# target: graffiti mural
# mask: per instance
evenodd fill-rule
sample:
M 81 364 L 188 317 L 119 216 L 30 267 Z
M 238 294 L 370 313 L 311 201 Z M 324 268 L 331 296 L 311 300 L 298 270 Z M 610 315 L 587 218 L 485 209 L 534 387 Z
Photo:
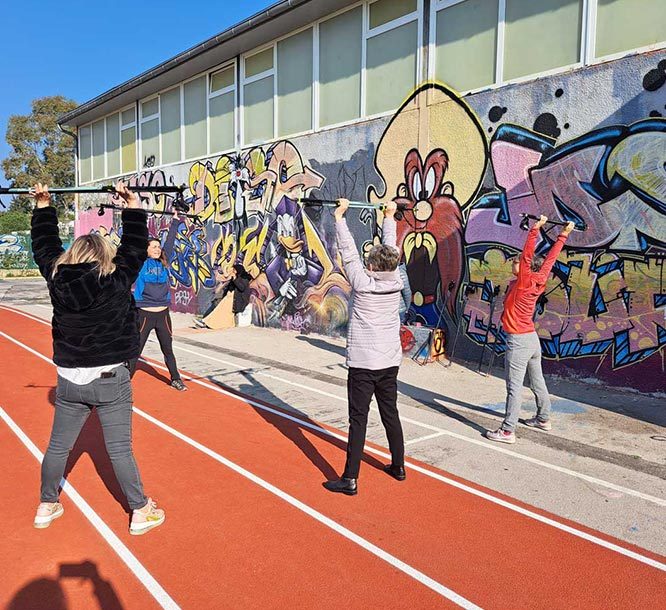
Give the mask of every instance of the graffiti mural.
M 403 105 L 389 124 L 378 146 L 375 165 L 386 186 L 383 190 L 370 189 L 370 200 L 388 198 L 407 208 L 398 224 L 398 244 L 402 249 L 413 296 L 408 318 L 430 326 L 444 326 L 442 315 L 444 308 L 451 319 L 455 317 L 456 296 L 464 275 L 463 212 L 477 191 L 483 178 L 487 159 L 485 134 L 469 107 L 442 86 L 428 83 L 418 89 Z
M 610 125 L 557 145 L 561 131 L 540 114 L 531 129 L 508 123 L 497 125 L 489 142 L 474 111 L 443 85 L 428 83 L 416 90 L 389 123 L 379 143 L 375 163 L 384 187 L 369 187 L 370 200 L 390 199 L 406 207 L 398 232 L 414 298 L 409 312 L 410 320 L 447 329 L 447 324 L 461 323 L 467 338 L 480 345 L 486 340 L 499 354 L 504 352 L 504 334 L 500 324 L 503 297 L 512 277 L 509 259 L 520 252 L 527 234 L 520 228 L 521 214 L 546 215 L 553 220 L 572 221 L 582 230 L 571 234 L 535 314 L 545 359 L 570 363 L 589 358 L 596 374 L 604 366 L 607 374 L 648 360 L 663 375 L 663 356 L 666 343 L 666 290 L 664 272 L 666 248 L 666 120 L 654 116 L 629 125 Z M 537 252 L 547 251 L 557 234 L 543 231 Z M 494 106 L 489 114 L 494 123 L 500 121 L 507 108 Z M 463 292 L 469 286 L 477 289 L 464 299 Z M 493 300 L 493 320 L 488 320 Z
M 31 241 L 29 232 L 15 232 L 12 233 L 0 235 L 0 269 L 36 269 L 37 265 L 34 262 L 32 255 Z
M 422 344 L 425 328 L 438 327 L 439 346 L 446 352 L 448 339 L 459 329 L 458 353 L 478 356 L 478 346 L 486 340 L 499 355 L 504 352 L 504 333 L 500 324 L 503 297 L 511 275 L 509 260 L 521 250 L 526 236 L 520 225 L 524 213 L 573 222 L 583 230 L 572 233 L 558 261 L 534 316 L 544 355 L 553 370 L 577 373 L 643 389 L 656 389 L 664 372 L 666 337 L 666 290 L 664 272 L 666 253 L 666 121 L 663 117 L 663 84 L 654 75 L 655 58 L 637 57 L 463 97 L 443 85 L 429 82 L 418 86 L 393 115 L 281 141 L 162 170 L 153 167 L 128 178 L 133 185 L 186 184 L 185 200 L 202 221 L 201 225 L 181 217 L 171 262 L 173 309 L 198 314 L 214 308 L 235 264 L 242 264 L 250 274 L 254 324 L 302 332 L 345 333 L 350 289 L 337 256 L 334 221 L 329 209 L 304 208 L 299 202 L 303 196 L 396 202 L 404 208 L 398 222 L 398 242 L 414 296 L 402 334 L 405 350 Z M 381 211 L 349 211 L 348 223 L 362 253 L 381 240 Z M 100 217 L 96 209 L 78 212 L 76 234 L 95 231 L 118 243 L 120 218 L 108 211 Z M 173 210 L 173 196 L 139 193 L 145 207 Z M 164 240 L 172 218 L 153 214 L 149 219 L 150 234 Z M 615 87 L 613 99 L 597 108 L 588 104 L 590 90 Z M 545 252 L 557 236 L 557 229 L 542 232 L 537 251 Z
M 491 140 L 490 153 L 497 190 L 483 195 L 473 205 L 466 225 L 465 238 L 467 243 L 470 281 L 480 286 L 489 281 L 503 291 L 511 278 L 506 260 L 520 250 L 526 236 L 520 229 L 520 213 L 544 214 L 553 219 L 574 222 L 585 231 L 574 231 L 553 271 L 554 278 L 546 291 L 546 301 L 536 317 L 546 358 L 609 357 L 614 370 L 652 357 L 666 344 L 664 261 L 666 254 L 666 174 L 658 162 L 666 160 L 666 120 L 647 119 L 628 126 L 613 126 L 591 132 L 557 147 L 552 139 L 513 125 L 502 125 Z M 488 328 L 487 307 L 480 292 L 475 301 L 470 300 L 465 315 L 468 333 L 478 340 Z M 547 250 L 554 238 L 545 233 L 537 250 Z M 498 306 L 491 327 L 497 329 L 502 306 Z

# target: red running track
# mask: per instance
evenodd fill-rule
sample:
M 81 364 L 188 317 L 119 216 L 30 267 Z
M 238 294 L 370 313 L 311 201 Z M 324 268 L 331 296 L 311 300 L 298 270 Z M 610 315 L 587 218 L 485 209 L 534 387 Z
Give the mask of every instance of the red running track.
M 632 608 L 653 606 L 666 589 L 664 558 L 421 464 L 425 472 L 409 470 L 406 482 L 398 483 L 381 471 L 381 463 L 369 453 L 362 468 L 360 495 L 353 497 L 331 495 L 320 485 L 342 467 L 345 443 L 321 431 L 283 417 L 277 397 L 273 414 L 256 402 L 223 394 L 208 384 L 190 383 L 188 393 L 176 393 L 165 384 L 162 373 L 146 366 L 134 379 L 134 447 L 146 490 L 168 510 L 165 525 L 138 539 L 127 533 L 128 517 L 119 503 L 123 501 L 105 454 L 98 421 L 92 417 L 73 453 L 75 464 L 68 480 L 176 603 L 184 608 L 279 607 L 397 607 L 572 608 Z M 61 562 L 78 563 L 87 559 L 96 564 L 107 591 L 111 586 L 125 609 L 159 607 L 158 603 L 66 496 L 66 514 L 45 531 L 33 530 L 30 522 L 38 497 L 38 463 L 1 421 L 2 454 L 11 462 L 10 481 L 20 481 L 21 493 L 11 493 L 12 503 L 0 509 L 0 533 L 9 543 L 2 559 L 13 567 L 0 571 L 0 604 L 4 607 L 23 585 L 44 575 L 53 580 Z M 51 426 L 54 367 L 25 346 L 50 359 L 52 352 L 49 326 L 1 307 L 0 328 L 0 347 L 2 361 L 0 406 L 43 453 Z M 77 593 L 93 608 L 99 607 L 91 579 L 79 579 Z M 537 519 L 546 517 L 581 533 L 575 535 Z M 465 486 L 469 491 L 428 476 L 429 472 Z M 69 597 L 73 578 L 58 580 Z M 490 500 L 509 501 L 514 510 Z M 637 558 L 622 554 L 621 550 L 641 555 Z M 260 385 L 248 374 L 248 385 Z M 601 544 L 618 545 L 616 551 Z

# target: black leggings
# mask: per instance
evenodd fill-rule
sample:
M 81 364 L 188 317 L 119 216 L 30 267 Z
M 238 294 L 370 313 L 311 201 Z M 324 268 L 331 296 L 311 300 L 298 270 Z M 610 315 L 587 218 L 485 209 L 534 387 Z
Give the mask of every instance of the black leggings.
M 180 380 L 180 376 L 178 370 L 172 346 L 172 326 L 168 308 L 161 311 L 154 312 L 138 309 L 140 340 L 140 353 L 142 352 L 150 332 L 154 329 L 156 333 L 160 346 L 162 352 L 172 380 Z M 133 377 L 135 372 L 138 358 L 136 358 L 130 361 L 130 372 Z

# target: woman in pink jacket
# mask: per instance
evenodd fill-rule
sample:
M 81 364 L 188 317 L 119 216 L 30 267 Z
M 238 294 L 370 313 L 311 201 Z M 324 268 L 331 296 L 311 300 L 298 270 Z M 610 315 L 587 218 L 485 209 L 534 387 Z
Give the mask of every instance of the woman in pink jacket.
M 348 401 L 350 423 L 345 470 L 340 480 L 324 482 L 324 487 L 330 491 L 352 495 L 357 494 L 357 481 L 365 438 L 371 396 L 376 397 L 382 422 L 386 431 L 393 462 L 385 467 L 386 472 L 398 480 L 404 480 L 404 439 L 397 408 L 397 376 L 402 357 L 399 311 L 403 283 L 397 270 L 400 254 L 396 247 L 395 203 L 389 203 L 385 211 L 382 232 L 382 244 L 372 248 L 366 259 L 367 268 L 363 266 L 357 249 L 344 217 L 350 201 L 340 198 L 335 213 L 337 240 L 347 278 L 352 288 L 347 339 Z

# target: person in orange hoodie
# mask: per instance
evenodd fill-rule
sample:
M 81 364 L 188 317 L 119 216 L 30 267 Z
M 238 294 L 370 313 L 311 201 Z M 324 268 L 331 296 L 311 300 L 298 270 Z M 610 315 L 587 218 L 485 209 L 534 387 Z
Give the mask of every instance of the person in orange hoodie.
M 501 320 L 506 336 L 506 348 L 505 371 L 507 390 L 506 413 L 505 418 L 498 430 L 485 432 L 489 440 L 512 444 L 516 442 L 515 429 L 517 425 L 521 407 L 521 395 L 526 370 L 529 374 L 529 386 L 536 398 L 537 408 L 536 416 L 525 421 L 526 425 L 543 430 L 551 430 L 550 414 L 551 404 L 541 365 L 541 346 L 533 321 L 535 307 L 538 299 L 543 293 L 551 270 L 569 235 L 575 226 L 571 221 L 565 226 L 545 258 L 540 256 L 535 256 L 535 249 L 541 227 L 548 221 L 547 217 L 542 215 L 529 232 L 520 258 L 514 259 L 512 271 L 516 279 L 510 283 L 504 303 L 504 308 Z

